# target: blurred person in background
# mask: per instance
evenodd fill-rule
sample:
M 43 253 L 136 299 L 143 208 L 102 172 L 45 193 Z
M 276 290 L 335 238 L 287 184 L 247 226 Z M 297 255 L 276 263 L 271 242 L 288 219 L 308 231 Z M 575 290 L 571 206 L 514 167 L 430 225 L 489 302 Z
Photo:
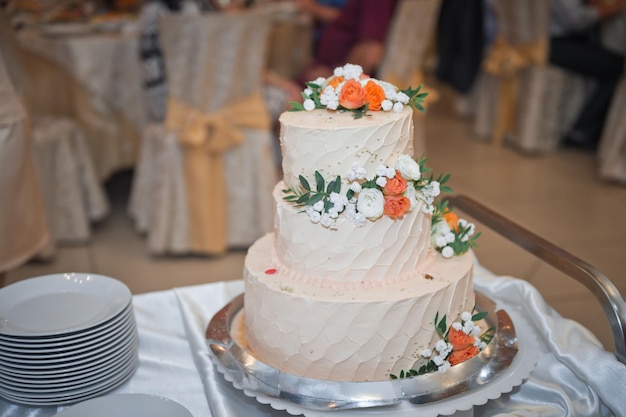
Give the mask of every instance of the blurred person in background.
M 398 0 L 348 0 L 338 17 L 328 24 L 321 37 L 312 63 L 297 80 L 302 84 L 307 81 L 330 76 L 336 67 L 349 63 L 363 66 L 364 73 L 374 77 L 384 55 L 384 44 Z
M 314 21 L 315 27 L 314 29 L 312 51 L 315 52 L 320 39 L 327 25 L 334 20 L 339 17 L 343 8 L 347 2 L 347 0 L 295 0 L 296 5 L 300 11 L 312 17 Z
M 577 74 L 594 80 L 597 85 L 586 101 L 571 130 L 564 139 L 564 145 L 591 150 L 596 149 L 601 136 L 604 123 L 617 84 L 624 73 L 624 57 L 603 47 L 600 40 L 600 26 L 604 20 L 626 12 L 626 0 L 551 0 L 551 33 L 549 63 Z

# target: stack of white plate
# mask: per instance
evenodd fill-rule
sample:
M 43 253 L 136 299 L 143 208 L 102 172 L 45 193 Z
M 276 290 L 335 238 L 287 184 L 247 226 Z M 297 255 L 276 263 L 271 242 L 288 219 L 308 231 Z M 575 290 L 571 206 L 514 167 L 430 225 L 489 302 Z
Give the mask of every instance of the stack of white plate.
M 138 337 L 129 289 L 122 283 L 114 279 L 100 275 L 75 273 L 42 276 L 22 281 L 0 289 L 0 396 L 15 403 L 34 406 L 59 405 L 74 403 L 100 395 L 122 384 L 134 373 L 138 364 Z

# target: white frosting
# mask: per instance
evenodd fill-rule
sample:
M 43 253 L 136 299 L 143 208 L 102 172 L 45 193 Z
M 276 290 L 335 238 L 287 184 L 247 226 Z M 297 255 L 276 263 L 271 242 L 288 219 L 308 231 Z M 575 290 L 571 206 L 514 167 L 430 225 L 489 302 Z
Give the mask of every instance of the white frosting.
M 283 160 L 282 166 L 285 183 L 291 186 L 298 185 L 300 174 L 313 184 L 315 170 L 319 171 L 323 177 L 330 181 L 338 175 L 342 177 L 346 186 L 345 176 L 353 163 L 357 162 L 373 174 L 378 166 L 383 165 L 393 166 L 401 154 L 413 155 L 413 136 L 412 109 L 407 106 L 401 113 L 378 111 L 355 121 L 351 112 L 332 112 L 325 110 L 290 112 L 282 113 L 279 119 L 281 126 L 280 140 Z
M 276 264 L 283 269 L 288 269 L 293 275 L 293 279 L 304 280 L 335 285 L 357 283 L 371 286 L 382 283 L 408 279 L 418 268 L 427 266 L 430 253 L 430 230 L 431 216 L 423 214 L 421 202 L 401 219 L 397 220 L 384 216 L 373 222 L 367 221 L 365 226 L 359 227 L 341 215 L 337 220 L 337 227 L 332 229 L 326 228 L 317 223 L 312 223 L 302 209 L 284 201 L 282 190 L 286 187 L 280 182 L 273 191 L 276 202 L 275 232 Z
M 474 297 L 472 278 L 472 259 L 470 253 L 450 259 L 438 258 L 424 273 L 417 272 L 408 280 L 389 284 L 380 289 L 353 287 L 349 291 L 332 287 L 323 287 L 293 280 L 290 272 L 272 261 L 275 257 L 274 237 L 270 234 L 257 241 L 250 249 L 245 262 L 245 329 L 247 340 L 254 354 L 261 360 L 286 372 L 313 378 L 346 381 L 387 380 L 390 373 L 396 374 L 411 367 L 422 349 L 431 348 L 438 339 L 434 324 L 435 313 L 446 314 L 450 323 L 463 311 L 473 309 Z

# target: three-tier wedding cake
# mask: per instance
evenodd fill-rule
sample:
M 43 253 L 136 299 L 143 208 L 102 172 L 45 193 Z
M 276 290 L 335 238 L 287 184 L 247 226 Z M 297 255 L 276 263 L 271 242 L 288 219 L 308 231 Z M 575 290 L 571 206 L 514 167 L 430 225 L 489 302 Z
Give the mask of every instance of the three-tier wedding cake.
M 465 347 L 464 357 L 474 356 L 482 345 L 469 314 L 473 309 L 472 256 L 466 251 L 474 245 L 473 225 L 462 220 L 435 200 L 448 176 L 434 176 L 425 168 L 425 160 L 415 160 L 413 153 L 413 108 L 421 109 L 425 95 L 419 88 L 400 91 L 391 84 L 364 76 L 360 67 L 348 64 L 336 69 L 333 76 L 312 81 L 303 92 L 304 102 L 280 116 L 283 180 L 275 186 L 273 195 L 276 203 L 275 230 L 259 240 L 250 248 L 245 261 L 244 330 L 248 345 L 258 359 L 285 372 L 307 377 L 340 381 L 368 381 L 389 379 L 420 364 L 431 370 L 444 370 L 455 362 L 451 357 L 458 350 L 441 328 L 446 316 L 450 322 L 458 320 L 450 331 L 464 334 L 471 341 Z

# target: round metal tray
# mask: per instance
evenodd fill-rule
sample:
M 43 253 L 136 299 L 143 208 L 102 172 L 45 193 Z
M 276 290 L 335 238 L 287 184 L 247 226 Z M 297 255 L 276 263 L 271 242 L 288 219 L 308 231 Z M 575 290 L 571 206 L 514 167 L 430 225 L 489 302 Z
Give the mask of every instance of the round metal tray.
M 327 411 L 357 409 L 395 405 L 407 402 L 424 405 L 464 396 L 472 392 L 485 392 L 485 386 L 490 388 L 486 394 L 472 399 L 469 407 L 500 396 L 502 392 L 507 392 L 527 378 L 534 367 L 538 355 L 532 330 L 525 328 L 525 341 L 519 343 L 515 326 L 508 313 L 503 310 L 496 311 L 496 304 L 482 293 L 476 293 L 476 310 L 489 312 L 484 319 L 488 327 L 495 327 L 495 336 L 486 348 L 478 355 L 443 372 L 438 372 L 402 379 L 361 382 L 348 382 L 314 379 L 287 373 L 258 360 L 245 344 L 240 342 L 234 323 L 243 318 L 243 294 L 236 297 L 216 314 L 209 323 L 206 332 L 207 344 L 219 369 L 235 387 L 266 402 L 276 400 L 280 408 L 284 409 L 285 403 L 307 410 Z M 467 400 L 460 406 L 467 407 Z M 523 352 L 520 356 L 520 344 Z

